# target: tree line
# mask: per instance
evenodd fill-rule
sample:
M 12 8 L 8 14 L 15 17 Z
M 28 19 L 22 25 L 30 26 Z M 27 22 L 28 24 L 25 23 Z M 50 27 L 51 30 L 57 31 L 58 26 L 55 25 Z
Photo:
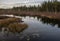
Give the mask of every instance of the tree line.
M 54 0 L 49 0 L 51 1 L 46 2 L 48 1 L 44 1 L 41 5 L 40 7 L 40 5 L 36 6 L 34 6 L 36 5 L 27 7 L 25 6 L 18 7 L 14 7 L 12 8 L 16 10 L 20 10 L 33 11 L 40 11 L 53 12 L 60 12 L 60 1 Z
M 36 5 L 27 7 L 26 5 L 24 6 L 17 7 L 13 7 L 12 10 L 19 11 L 35 11 L 48 12 L 60 12 L 60 1 L 56 0 L 52 0 L 48 1 L 44 1 L 41 5 L 35 6 Z M 0 10 L 2 10 L 1 8 Z M 10 10 L 11 10 L 11 9 L 10 8 Z

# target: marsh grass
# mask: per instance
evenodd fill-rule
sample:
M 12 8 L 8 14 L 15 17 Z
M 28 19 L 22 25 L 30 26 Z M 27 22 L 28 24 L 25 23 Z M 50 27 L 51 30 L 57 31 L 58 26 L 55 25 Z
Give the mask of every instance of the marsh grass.
M 17 23 L 13 23 L 8 25 L 9 31 L 14 32 L 20 32 L 27 28 L 29 26 L 27 24 Z
M 18 32 L 20 32 L 24 30 L 24 29 L 28 27 L 28 25 L 27 24 L 23 24 L 21 21 L 23 20 L 20 18 L 7 18 L 5 19 L 0 19 L 0 27 L 4 27 L 9 29 L 10 32 L 15 32 L 13 33 Z
M 23 20 L 20 18 L 8 18 L 6 19 L 0 19 L 0 27 L 4 27 L 9 25 L 10 23 L 19 22 Z

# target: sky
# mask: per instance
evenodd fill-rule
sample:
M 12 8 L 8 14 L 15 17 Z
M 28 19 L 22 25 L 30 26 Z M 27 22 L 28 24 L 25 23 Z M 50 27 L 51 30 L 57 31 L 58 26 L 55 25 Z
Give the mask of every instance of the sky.
M 49 1 L 47 0 L 0 0 L 0 8 L 12 8 L 14 6 L 19 6 L 28 5 L 26 6 L 32 5 L 36 5 L 40 4 L 44 1 Z
M 34 2 L 32 3 L 36 2 L 39 3 L 37 2 L 41 2 L 45 0 L 0 0 L 0 3 L 6 4 L 10 4 L 19 3 L 29 3 Z

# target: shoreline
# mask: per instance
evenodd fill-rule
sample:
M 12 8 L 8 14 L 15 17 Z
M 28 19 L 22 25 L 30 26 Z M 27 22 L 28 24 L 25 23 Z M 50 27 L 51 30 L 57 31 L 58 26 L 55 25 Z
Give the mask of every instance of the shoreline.
M 22 11 L 18 12 L 20 11 L 12 12 L 13 11 L 9 12 L 0 12 L 0 15 L 5 15 L 6 14 L 11 15 L 24 16 L 34 16 L 45 17 L 53 19 L 57 19 L 60 20 L 60 12 L 57 12 L 56 14 L 53 12 L 42 12 L 30 11 Z

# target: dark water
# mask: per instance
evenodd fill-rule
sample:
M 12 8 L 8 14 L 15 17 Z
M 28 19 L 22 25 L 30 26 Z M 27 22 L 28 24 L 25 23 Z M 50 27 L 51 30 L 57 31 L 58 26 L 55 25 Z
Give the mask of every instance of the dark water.
M 27 28 L 21 32 L 19 34 L 18 32 L 14 33 L 6 31 L 4 31 L 4 28 L 0 28 L 0 41 L 60 41 L 60 21 L 55 19 L 44 18 L 40 17 L 36 17 L 22 16 L 18 16 L 21 17 L 24 22 L 22 22 L 28 24 L 28 28 Z

